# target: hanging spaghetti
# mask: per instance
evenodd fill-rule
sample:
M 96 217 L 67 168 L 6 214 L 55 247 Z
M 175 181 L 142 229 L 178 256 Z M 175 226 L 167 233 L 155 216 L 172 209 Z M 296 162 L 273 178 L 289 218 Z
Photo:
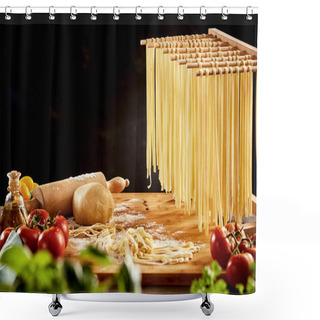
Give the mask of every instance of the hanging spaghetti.
M 208 235 L 210 226 L 227 223 L 233 216 L 240 224 L 242 218 L 252 214 L 252 162 L 253 74 L 256 70 L 256 57 L 215 36 L 196 35 L 157 39 L 147 44 L 147 176 L 151 176 L 151 166 L 155 171 L 157 166 L 162 190 L 173 193 L 177 207 L 184 207 L 186 213 L 190 214 L 193 209 L 198 216 L 198 226 L 200 231 L 204 230 Z

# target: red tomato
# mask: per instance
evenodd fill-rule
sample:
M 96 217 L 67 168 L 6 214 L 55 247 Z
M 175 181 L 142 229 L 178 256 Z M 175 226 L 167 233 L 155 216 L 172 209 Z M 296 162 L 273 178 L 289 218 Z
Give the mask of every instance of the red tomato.
M 240 231 L 240 232 L 242 236 L 242 237 L 246 237 L 244 230 L 241 230 L 241 226 L 237 223 L 227 223 L 225 226 L 225 227 L 229 233 L 233 233 L 235 230 Z M 240 240 L 239 238 L 238 240 Z
M 46 250 L 50 252 L 54 258 L 59 258 L 63 257 L 65 249 L 65 238 L 63 233 L 61 229 L 57 227 L 54 226 L 42 232 L 39 238 L 37 246 L 38 250 Z
M 232 238 L 228 238 L 226 237 L 228 233 L 229 233 L 225 227 L 216 227 L 213 231 L 210 242 L 211 255 L 213 259 L 218 261 L 218 262 L 222 268 L 225 268 L 230 257 L 231 253 L 234 248 L 235 244 L 234 240 Z
M 256 259 L 256 248 L 254 247 L 250 248 L 246 248 L 245 251 L 246 252 L 250 253 L 253 257 L 255 261 Z
M 249 253 L 240 253 L 242 254 L 234 255 L 229 259 L 226 270 L 228 283 L 235 288 L 237 284 L 242 284 L 246 287 L 248 277 L 252 274 L 251 270 L 250 269 L 250 264 L 254 262 L 254 260 L 251 254 Z
M 250 246 L 248 242 L 249 241 L 243 240 L 245 241 L 241 241 L 238 248 L 239 248 L 240 253 L 245 252 L 246 252 L 246 249 Z
M 64 235 L 65 239 L 65 246 L 67 246 L 69 238 L 69 227 L 67 221 L 63 216 L 59 215 L 60 216 L 56 216 L 55 220 L 53 225 L 61 229 Z
M 230 222 L 226 224 L 225 227 L 229 233 L 236 231 L 235 230 L 235 223 Z M 240 226 L 237 224 L 236 223 L 237 229 L 238 230 L 240 230 Z
M 40 224 L 42 225 L 46 223 L 49 218 L 49 214 L 46 210 L 42 209 L 35 209 L 28 215 L 28 219 L 27 221 L 28 225 L 30 225 L 33 218 L 35 216 L 34 220 Z
M 29 247 L 29 248 L 34 254 L 37 250 L 37 245 L 39 237 L 41 233 L 41 230 L 37 227 L 36 227 L 32 229 L 27 226 L 28 225 L 22 225 L 18 230 L 18 232 L 17 232 L 21 239 L 24 244 Z
M 0 250 L 1 250 L 5 243 L 11 232 L 12 231 L 15 229 L 11 227 L 6 228 L 1 234 L 0 239 Z

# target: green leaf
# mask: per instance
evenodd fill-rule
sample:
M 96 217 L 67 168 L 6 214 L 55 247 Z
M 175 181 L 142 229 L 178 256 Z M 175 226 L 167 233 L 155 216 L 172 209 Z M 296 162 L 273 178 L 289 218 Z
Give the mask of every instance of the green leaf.
M 77 262 L 64 261 L 63 268 L 64 276 L 71 292 L 81 292 L 82 287 L 81 280 L 81 279 L 83 275 L 83 271 L 81 265 Z
M 255 291 L 255 281 L 253 277 L 249 277 L 247 281 L 246 292 L 248 294 L 254 293 Z
M 244 285 L 242 284 L 238 284 L 237 283 L 236 288 L 242 296 L 244 293 Z
M 14 246 L 22 246 L 22 242 L 20 237 L 19 236 L 15 231 L 11 231 L 11 232 L 8 237 L 0 252 L 0 259 L 2 255 L 7 249 L 8 249 Z
M 141 292 L 141 275 L 139 267 L 134 264 L 130 255 L 127 255 L 119 271 L 116 275 L 116 280 L 119 293 L 120 292 L 126 292 L 137 293 Z
M 48 265 L 53 262 L 52 256 L 51 255 L 48 251 L 42 250 L 36 252 L 33 258 L 33 260 L 35 264 L 38 268 L 43 268 L 47 266 Z
M 227 288 L 227 284 L 224 280 L 220 279 L 215 283 L 215 286 L 213 288 L 214 291 L 212 292 L 221 293 L 229 293 L 228 289 Z
M 256 270 L 256 266 L 255 262 L 253 263 L 251 263 L 249 267 L 253 275 L 254 279 L 255 279 Z
M 86 265 L 82 266 L 82 273 L 83 275 L 81 280 L 82 286 L 82 292 L 95 292 L 98 285 L 98 280 L 94 273 L 92 271 L 90 266 L 89 265 Z
M 95 264 L 101 266 L 109 266 L 111 263 L 111 261 L 108 255 L 103 252 L 95 247 L 91 246 L 89 246 L 81 252 L 79 256 L 80 259 L 85 261 L 89 263 Z
M 211 265 L 209 266 L 204 267 L 203 271 L 202 272 L 202 277 L 197 280 L 194 280 L 191 285 L 190 290 L 191 293 L 229 293 L 226 282 L 222 279 L 218 279 L 221 273 L 221 268 L 217 261 L 213 261 Z
M 27 267 L 30 262 L 32 255 L 29 249 L 25 248 L 27 247 L 14 246 L 4 251 L 0 259 L 0 263 L 3 264 L 8 267 L 12 270 L 17 274 L 19 274 Z
M 9 291 L 13 289 L 12 287 L 16 278 L 16 273 L 7 266 L 0 264 L 0 291 L 5 291 Z M 4 245 L 0 251 L 0 260 L 2 255 L 7 249 L 13 248 L 11 247 L 15 246 L 22 246 L 22 242 L 18 234 L 14 231 L 12 231 Z M 10 288 L 10 290 L 6 289 L 4 288 Z
M 246 289 L 246 293 L 249 294 L 253 293 L 255 292 L 255 288 L 256 270 L 256 265 L 257 264 L 254 263 L 250 264 L 250 269 L 252 272 L 252 276 L 249 277 L 247 281 Z

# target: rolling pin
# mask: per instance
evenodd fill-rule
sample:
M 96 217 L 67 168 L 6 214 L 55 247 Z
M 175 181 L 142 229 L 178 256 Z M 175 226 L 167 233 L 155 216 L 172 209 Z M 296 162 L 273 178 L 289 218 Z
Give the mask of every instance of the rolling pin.
M 78 187 L 93 182 L 98 182 L 107 187 L 113 193 L 122 192 L 124 188 L 129 186 L 129 180 L 119 177 L 115 177 L 108 182 L 102 172 L 96 172 L 94 173 L 86 174 L 42 185 L 35 188 L 33 194 L 33 199 L 25 202 L 26 209 L 28 213 L 35 209 L 41 208 L 47 210 L 52 217 L 58 213 L 65 215 L 72 213 L 72 201 L 74 193 Z

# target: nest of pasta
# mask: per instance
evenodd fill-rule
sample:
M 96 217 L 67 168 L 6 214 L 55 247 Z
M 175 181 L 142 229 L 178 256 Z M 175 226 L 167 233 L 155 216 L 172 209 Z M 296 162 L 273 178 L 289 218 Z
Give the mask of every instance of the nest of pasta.
M 70 227 L 70 236 L 73 238 L 86 238 L 90 244 L 111 255 L 116 260 L 122 260 L 126 255 L 130 254 L 134 262 L 136 263 L 148 265 L 159 265 L 185 263 L 189 261 L 193 258 L 193 254 L 200 250 L 199 246 L 197 246 L 190 242 L 179 244 L 169 244 L 162 246 L 155 246 L 153 237 L 142 227 L 124 229 L 120 224 L 110 223 L 104 224 L 98 223 L 91 226 Z

